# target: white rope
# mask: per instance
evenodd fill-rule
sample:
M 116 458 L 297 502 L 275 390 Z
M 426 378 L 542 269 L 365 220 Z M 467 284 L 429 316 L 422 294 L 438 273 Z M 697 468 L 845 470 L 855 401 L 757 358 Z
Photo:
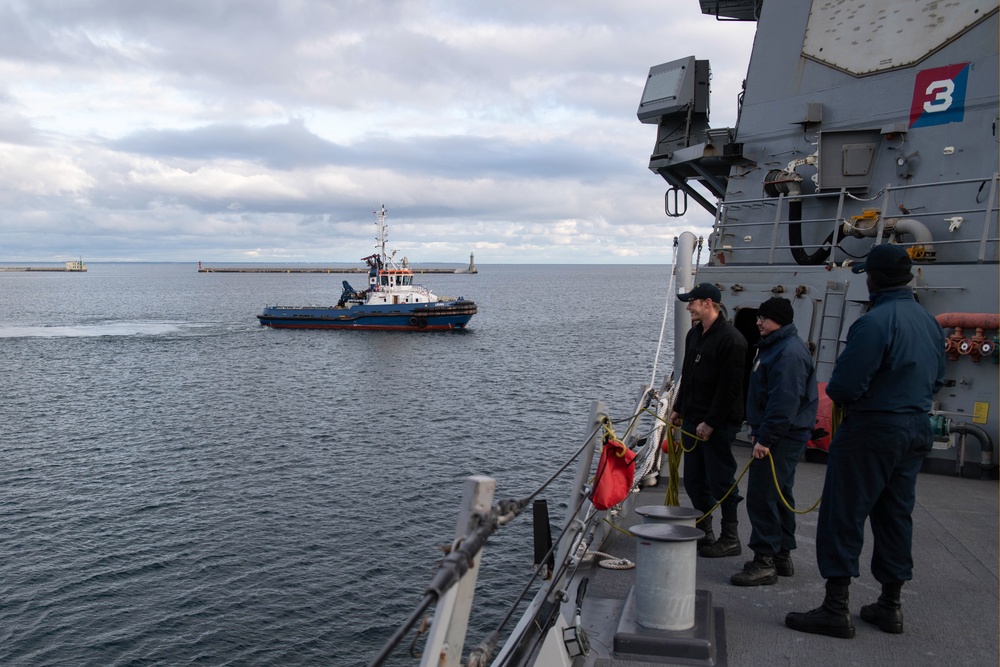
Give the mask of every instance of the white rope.
M 655 430 L 646 436 L 646 443 L 637 453 L 637 460 L 635 470 L 633 489 L 637 488 L 637 486 L 644 477 L 650 473 L 655 462 L 659 440 L 655 437 L 650 437 L 655 434 Z
M 587 552 L 587 555 L 598 556 L 603 557 L 605 560 L 598 561 L 598 566 L 607 569 L 627 570 L 635 568 L 635 563 L 625 558 L 619 558 L 603 552 L 594 551 L 592 552 Z
M 648 385 L 651 389 L 655 387 L 655 383 L 658 360 L 662 349 L 666 326 L 669 315 L 672 310 L 673 301 L 675 297 L 674 290 L 676 275 L 676 263 L 678 248 L 678 242 L 675 237 L 668 290 L 667 298 L 664 309 L 664 313 L 657 347 L 650 381 Z

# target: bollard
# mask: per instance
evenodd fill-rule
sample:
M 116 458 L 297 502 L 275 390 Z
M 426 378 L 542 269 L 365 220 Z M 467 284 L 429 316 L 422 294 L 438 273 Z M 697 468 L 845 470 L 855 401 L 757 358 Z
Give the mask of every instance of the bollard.
M 635 586 L 636 622 L 644 627 L 661 630 L 687 630 L 693 627 L 695 622 L 697 540 L 704 535 L 703 531 L 691 526 L 683 526 L 660 523 L 644 523 L 632 527 L 631 532 L 637 537 Z
M 701 517 L 703 513 L 693 508 L 673 506 L 655 505 L 648 505 L 636 508 L 635 513 L 643 518 L 642 524 L 664 523 L 674 525 L 695 527 L 697 519 Z

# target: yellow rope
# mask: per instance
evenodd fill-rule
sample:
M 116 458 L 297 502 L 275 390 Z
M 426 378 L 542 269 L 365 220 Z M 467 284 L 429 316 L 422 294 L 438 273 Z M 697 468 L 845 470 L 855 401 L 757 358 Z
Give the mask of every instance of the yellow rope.
M 619 441 L 615 434 L 613 427 L 610 421 L 606 416 L 602 420 L 602 425 L 604 432 L 605 437 L 605 441 L 612 440 Z
M 797 510 L 789 504 L 787 500 L 783 495 L 777 477 L 775 465 L 773 457 L 769 451 L 768 456 L 773 477 L 779 498 L 786 508 L 797 514 L 806 514 L 816 509 L 822 500 L 821 496 L 808 510 Z
M 707 512 L 695 522 L 699 522 L 711 515 L 733 491 L 737 489 L 739 483 L 748 470 L 750 465 L 753 461 L 753 459 L 750 460 L 732 486 L 720 500 Z
M 669 474 L 667 489 L 663 502 L 664 506 L 680 506 L 678 485 L 681 454 L 690 452 L 706 439 L 680 429 L 648 407 L 642 410 L 649 413 L 657 419 L 667 425 L 667 454 Z M 795 514 L 806 514 L 815 510 L 821 502 L 821 496 L 808 510 L 798 510 L 791 506 L 782 493 L 778 479 L 773 457 L 769 451 L 768 457 L 776 490 L 783 505 Z M 747 472 L 754 459 L 751 459 L 740 474 L 733 485 L 719 501 L 707 512 L 696 521 L 700 521 L 708 517 L 731 495 Z M 838 406 L 834 405 L 832 417 L 832 425 L 835 430 L 841 421 L 842 413 Z M 689 449 L 684 448 L 682 438 L 677 438 L 675 430 L 693 439 L 696 444 Z M 604 428 L 606 436 L 614 438 L 614 432 L 609 421 L 605 419 Z
M 679 491 L 678 486 L 680 458 L 681 452 L 687 453 L 693 450 L 704 439 L 682 430 L 656 415 L 662 421 L 668 424 L 667 438 L 668 442 L 668 458 L 669 476 L 667 490 L 663 504 L 669 506 L 679 506 Z M 821 502 L 821 496 L 808 510 L 798 510 L 791 506 L 782 493 L 775 466 L 773 457 L 769 451 L 768 456 L 772 472 L 772 477 L 779 497 L 783 505 L 791 511 L 797 514 L 806 514 L 815 510 Z M 711 515 L 736 488 L 748 470 L 754 459 L 751 459 L 740 474 L 734 484 L 720 500 L 710 510 L 696 521 L 700 521 Z M 697 443 L 690 449 L 684 449 L 682 440 L 678 441 L 674 434 L 674 429 L 694 439 Z
M 609 520 L 606 517 L 602 520 L 616 530 L 630 537 L 634 537 L 634 534 L 629 531 L 629 530 L 621 528 Z
M 675 437 L 672 425 L 667 428 L 667 460 L 669 473 L 667 489 L 663 504 L 671 506 L 680 506 L 678 481 L 680 476 L 679 472 L 681 457 Z
M 831 439 L 839 428 L 846 414 L 846 410 L 836 403 L 831 402 L 831 422 L 830 435 Z

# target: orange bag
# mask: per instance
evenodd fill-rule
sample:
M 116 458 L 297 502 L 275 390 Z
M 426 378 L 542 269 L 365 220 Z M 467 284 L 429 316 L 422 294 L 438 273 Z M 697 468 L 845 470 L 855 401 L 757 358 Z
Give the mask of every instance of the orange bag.
M 599 510 L 605 510 L 622 502 L 627 497 L 631 490 L 634 478 L 636 453 L 627 448 L 623 443 L 613 439 L 608 439 L 604 444 L 597 470 L 591 499 L 595 508 Z

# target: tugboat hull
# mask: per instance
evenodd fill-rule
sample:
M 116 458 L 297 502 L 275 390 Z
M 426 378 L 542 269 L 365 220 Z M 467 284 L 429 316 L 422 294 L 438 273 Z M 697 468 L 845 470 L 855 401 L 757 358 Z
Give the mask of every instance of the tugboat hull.
M 262 325 L 275 328 L 315 329 L 387 330 L 404 331 L 443 331 L 464 329 L 478 309 L 472 301 L 458 300 L 425 304 L 383 306 L 357 305 L 351 307 L 321 306 L 294 307 L 268 306 L 257 317 Z

